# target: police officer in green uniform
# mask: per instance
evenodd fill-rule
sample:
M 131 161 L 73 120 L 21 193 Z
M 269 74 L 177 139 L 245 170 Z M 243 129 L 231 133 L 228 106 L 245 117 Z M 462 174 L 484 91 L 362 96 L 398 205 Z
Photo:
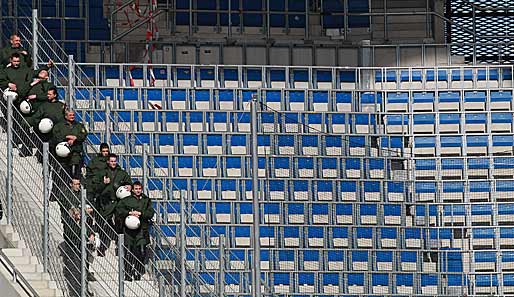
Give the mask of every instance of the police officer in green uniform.
M 65 104 L 59 101 L 58 100 L 58 92 L 56 87 L 51 87 L 47 92 L 47 101 L 40 106 L 37 110 L 31 117 L 27 118 L 27 121 L 42 141 L 43 142 L 49 142 L 51 138 L 51 131 L 48 133 L 42 133 L 39 129 L 39 124 L 42 119 L 47 118 L 53 122 L 53 126 L 65 121 L 64 116 Z M 35 146 L 38 146 L 38 151 L 36 154 L 40 163 L 42 162 L 42 143 L 37 142 Z
M 86 139 L 88 133 L 85 127 L 80 123 L 75 120 L 75 112 L 70 109 L 66 109 L 64 115 L 65 121 L 59 123 L 53 126 L 50 143 L 51 151 L 55 151 L 57 144 L 61 142 L 66 142 L 70 148 L 71 152 L 68 157 L 63 158 L 56 155 L 56 158 L 65 170 L 69 173 L 71 177 L 79 177 L 81 173 L 81 169 L 83 158 L 83 143 Z
M 130 253 L 126 253 L 125 264 L 125 279 L 130 281 L 132 280 L 140 280 L 145 271 L 144 264 L 145 264 L 146 246 L 150 243 L 149 238 L 149 230 L 150 222 L 155 213 L 150 199 L 143 192 L 142 184 L 138 181 L 133 183 L 133 188 L 132 195 L 119 201 L 116 210 L 117 216 L 124 222 L 127 216 L 135 216 L 140 219 L 140 227 L 134 230 L 128 228 L 123 224 L 124 228 L 123 228 L 125 239 L 125 246 Z
M 110 150 L 107 143 L 101 143 L 99 148 L 101 153 L 96 154 L 89 162 L 86 168 L 86 181 L 89 199 L 92 201 L 95 193 L 95 189 L 99 186 L 94 183 L 103 182 L 104 181 L 96 178 L 95 179 L 95 175 L 100 172 L 104 172 L 107 167 L 107 161 L 110 154 Z
M 10 44 L 3 48 L 0 52 L 0 60 L 1 66 L 5 66 L 10 63 L 9 59 L 13 53 L 17 53 L 20 55 L 21 63 L 21 67 L 32 68 L 32 58 L 30 52 L 24 48 L 21 43 L 21 39 L 16 33 L 10 36 L 9 42 Z
M 115 219 L 113 225 L 113 218 L 115 214 L 116 206 L 119 200 L 116 195 L 116 192 L 119 187 L 125 185 L 131 185 L 131 178 L 129 174 L 118 165 L 118 159 L 117 155 L 111 153 L 106 160 L 107 168 L 96 172 L 94 176 L 95 181 L 92 190 L 95 190 L 95 205 L 99 216 L 96 221 L 99 228 L 98 230 L 102 244 L 98 251 L 99 256 L 105 256 L 105 250 L 109 247 L 111 239 L 117 239 L 117 234 L 107 234 L 106 232 L 101 232 L 101 230 L 110 229 L 109 226 L 114 229 L 117 233 L 121 232 L 120 222 Z
M 49 75 L 49 68 L 47 64 L 47 66 L 43 66 L 38 70 L 36 72 L 37 75 L 34 80 L 30 83 L 29 88 L 27 92 L 27 98 L 31 104 L 33 113 L 37 112 L 40 106 L 48 101 L 47 96 L 48 92 L 51 88 L 55 88 L 54 84 L 48 81 Z

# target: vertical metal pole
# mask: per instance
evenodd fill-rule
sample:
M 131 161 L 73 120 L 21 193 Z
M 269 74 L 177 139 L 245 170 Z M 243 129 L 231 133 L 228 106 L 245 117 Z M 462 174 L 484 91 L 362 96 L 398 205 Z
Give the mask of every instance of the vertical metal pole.
M 12 110 L 13 99 L 11 96 L 7 96 L 7 149 L 7 174 L 6 178 L 7 196 L 7 223 L 10 224 L 12 223 L 12 218 L 13 210 L 12 212 L 13 182 L 13 108 Z
M 81 280 L 80 278 L 81 286 L 81 297 L 86 297 L 87 289 L 87 278 L 86 263 L 87 259 L 86 250 L 86 239 L 88 235 L 86 231 L 86 222 L 87 218 L 86 209 L 86 190 L 81 184 L 81 230 L 80 234 L 81 244 Z
M 33 68 L 36 69 L 38 68 L 38 37 L 39 39 L 38 32 L 38 26 L 37 9 L 33 9 L 32 12 L 32 52 Z
M 119 287 L 118 296 L 125 296 L 124 293 L 124 234 L 119 234 L 118 237 L 118 268 L 119 272 L 118 279 L 118 283 Z
M 344 0 L 344 4 L 343 8 L 344 14 L 344 38 L 345 40 L 348 39 L 348 35 L 349 29 L 348 31 L 349 23 L 349 19 L 348 12 L 349 14 L 348 4 L 348 0 Z
M 166 293 L 165 295 L 164 286 L 164 280 L 162 275 L 159 275 L 158 279 L 159 291 L 159 297 L 165 297 Z
M 221 234 L 219 238 L 219 255 L 220 259 L 219 270 L 219 287 L 218 291 L 219 293 L 219 297 L 224 297 L 225 295 L 224 288 L 225 290 L 225 274 L 224 276 L 225 270 L 225 238 L 223 234 Z
M 310 31 L 309 15 L 310 9 L 309 0 L 305 0 L 305 40 L 309 40 L 310 38 L 310 34 L 309 29 Z
M 385 0 L 383 1 L 384 9 L 384 40 L 388 40 L 388 25 L 387 8 L 387 0 Z
M 181 191 L 180 200 L 180 238 L 181 236 L 180 243 L 180 250 L 181 262 L 180 266 L 181 271 L 180 280 L 180 297 L 186 297 L 185 291 L 186 283 L 186 233 L 185 216 L 186 206 L 185 199 L 185 195 L 184 191 Z
M 73 108 L 74 100 L 74 93 L 73 95 L 74 89 L 74 59 L 73 55 L 69 55 L 68 58 L 68 95 L 65 101 L 67 105 L 68 106 L 72 108 Z
M 104 101 L 105 107 L 105 143 L 107 143 L 111 146 L 112 145 L 111 140 L 111 121 L 110 112 L 111 114 L 110 105 L 110 96 L 106 96 Z
M 142 180 L 144 193 L 148 193 L 148 171 L 149 173 L 148 166 L 148 146 L 145 142 L 143 145 L 142 151 L 143 149 L 142 155 L 143 153 L 143 158 L 142 162 L 143 162 L 142 166 L 143 176 Z
M 251 126 L 252 148 L 251 152 L 252 154 L 252 193 L 253 215 L 253 252 L 254 252 L 253 256 L 252 285 L 252 297 L 261 297 L 260 286 L 261 281 L 260 276 L 260 231 L 259 227 L 260 221 L 259 200 L 258 179 L 258 145 L 257 130 L 258 132 L 257 121 L 257 96 L 253 95 L 251 102 Z M 258 92 L 259 97 L 261 92 L 259 88 Z
M 269 41 L 271 32 L 270 26 L 271 22 L 270 21 L 270 0 L 267 0 L 266 3 L 266 37 Z
M 193 29 L 192 31 L 193 25 L 193 0 L 189 0 L 189 37 L 193 36 L 192 35 Z
M 228 20 L 228 37 L 231 38 L 232 36 L 232 30 L 231 13 L 231 9 L 232 11 L 231 4 L 231 0 L 229 0 L 228 3 L 228 17 L 229 15 Z
M 49 174 L 49 144 L 45 142 L 43 145 L 43 179 L 44 183 L 43 188 L 44 193 L 43 202 L 43 262 L 43 266 L 44 272 L 48 272 L 49 240 L 49 192 L 48 188 Z M 52 186 L 56 186 L 55 184 Z

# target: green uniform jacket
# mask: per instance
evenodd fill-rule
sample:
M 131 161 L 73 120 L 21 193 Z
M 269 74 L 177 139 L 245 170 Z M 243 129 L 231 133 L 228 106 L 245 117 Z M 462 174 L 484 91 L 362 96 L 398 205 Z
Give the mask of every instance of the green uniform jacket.
M 69 216 L 68 211 L 73 207 L 80 207 L 81 201 L 81 191 L 72 191 L 71 189 L 65 188 L 61 191 L 63 192 L 59 191 L 59 195 L 57 195 L 60 209 L 61 211 L 61 221 L 64 223 L 65 216 Z
M 80 249 L 81 245 L 81 221 L 75 221 L 73 217 L 67 211 L 62 214 L 63 232 L 64 238 L 67 243 L 72 248 Z M 90 235 L 94 233 L 92 228 L 86 222 L 86 236 L 85 240 L 88 241 Z
M 83 146 L 83 142 L 85 141 L 88 134 L 86 129 L 81 123 L 77 122 L 70 123 L 66 120 L 55 125 L 52 130 L 52 136 L 50 142 L 53 151 L 58 143 L 66 141 L 66 135 L 73 135 L 77 137 L 76 141 L 74 143 L 71 147 L 71 151 L 70 155 L 66 158 L 61 158 L 57 156 L 56 157 L 59 162 L 64 163 L 70 165 L 76 165 L 81 164 L 82 158 Z
M 39 122 L 44 118 L 50 118 L 53 122 L 54 126 L 61 122 L 65 122 L 64 115 L 65 104 L 59 101 L 50 102 L 46 100 L 31 117 L 26 120 L 35 130 L 39 131 L 38 129 Z
M 24 67 L 13 68 L 9 63 L 0 73 L 0 88 L 3 90 L 7 88 L 9 83 L 13 83 L 17 85 L 18 101 L 19 101 L 26 97 L 26 95 L 30 87 L 30 83 L 32 82 L 33 72 L 31 69 Z
M 34 95 L 36 95 L 36 99 L 30 100 L 32 107 L 32 109 L 33 113 L 37 112 L 41 105 L 47 102 L 48 102 L 47 95 L 48 90 L 52 87 L 56 86 L 52 83 L 46 80 L 40 80 L 39 82 L 34 81 L 30 85 L 29 89 L 27 93 L 27 96 Z
M 23 47 L 15 48 L 14 48 L 10 45 L 9 45 L 5 47 L 0 51 L 0 61 L 3 67 L 10 63 L 10 58 L 13 53 L 20 53 L 20 65 L 23 67 L 31 68 L 32 66 L 32 58 L 29 50 L 24 49 Z M 28 55 L 25 55 L 21 54 L 22 51 L 26 51 Z
M 116 206 L 119 200 L 116 196 L 116 191 L 122 184 L 127 183 L 131 183 L 131 178 L 127 172 L 125 171 L 118 165 L 115 169 L 107 168 L 101 171 L 95 172 L 95 182 L 92 190 L 96 192 L 96 198 L 95 200 L 97 208 L 99 212 L 104 218 L 108 219 L 114 215 Z M 106 175 L 110 180 L 110 184 L 104 184 L 103 179 Z
M 135 230 L 131 230 L 125 227 L 124 224 L 125 243 L 128 247 L 145 246 L 150 243 L 149 240 L 149 229 L 150 221 L 155 213 L 151 201 L 147 196 L 143 194 L 140 199 L 133 195 L 119 201 L 116 210 L 116 215 L 123 223 L 129 212 L 133 210 L 141 212 L 140 221 L 141 224 L 139 228 Z
M 107 161 L 108 157 L 104 157 L 100 154 L 98 154 L 92 158 L 86 168 L 86 183 L 88 194 L 93 194 L 96 189 L 97 189 L 99 185 L 95 183 L 99 182 L 103 183 L 103 179 L 97 178 L 96 174 L 100 172 L 104 172 L 107 168 Z M 95 195 L 90 195 L 91 198 Z

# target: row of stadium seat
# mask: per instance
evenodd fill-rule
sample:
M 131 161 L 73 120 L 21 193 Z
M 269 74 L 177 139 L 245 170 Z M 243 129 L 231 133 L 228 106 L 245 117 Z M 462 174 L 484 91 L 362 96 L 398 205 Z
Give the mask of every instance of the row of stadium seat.
M 416 112 L 431 111 L 486 110 L 512 110 L 512 91 L 439 91 L 397 92 L 367 91 L 357 92 L 330 90 L 267 89 L 259 92 L 255 89 L 218 89 L 212 88 L 204 89 L 158 88 L 153 87 L 125 88 L 111 88 L 99 87 L 101 88 L 80 88 L 75 91 L 76 105 L 82 108 L 99 108 L 104 105 L 105 98 L 111 98 L 115 108 L 134 110 L 142 109 L 195 110 L 249 110 L 249 102 L 251 98 L 259 96 L 259 102 L 271 109 L 281 111 L 314 111 L 318 112 L 335 111 L 341 112 L 374 111 L 392 112 L 407 111 L 411 110 Z M 61 96 L 65 96 L 66 91 L 62 87 L 59 91 Z
M 465 237 L 454 238 L 455 232 L 446 234 L 447 238 L 443 238 L 441 234 L 429 233 L 427 228 L 381 228 L 382 232 L 373 232 L 373 228 L 357 228 L 358 232 L 349 233 L 349 227 L 329 227 L 311 226 L 303 228 L 292 226 L 284 227 L 260 226 L 260 242 L 263 247 L 289 248 L 320 248 L 339 249 L 343 248 L 366 249 L 426 249 L 455 248 L 462 249 L 471 248 L 475 251 L 497 249 L 512 249 L 514 234 L 512 228 L 477 227 L 468 227 L 464 230 L 458 229 Z M 190 247 L 213 247 L 219 244 L 220 235 L 227 236 L 227 248 L 250 248 L 251 227 L 239 224 L 233 225 L 196 225 L 188 223 L 186 229 L 186 244 Z M 162 224 L 160 226 L 169 241 L 170 245 L 175 245 L 178 239 L 178 227 L 175 223 L 170 225 Z
M 383 251 L 349 250 L 327 249 L 318 250 L 310 249 L 294 250 L 286 249 L 282 250 L 272 249 L 265 249 L 260 251 L 261 259 L 261 269 L 274 271 L 279 273 L 293 270 L 306 271 L 313 271 L 318 278 L 323 272 L 346 271 L 350 272 L 366 270 L 388 272 L 417 272 L 422 266 L 425 273 L 434 272 L 437 265 L 444 268 L 444 272 L 462 272 L 462 251 L 427 252 L 398 250 L 394 251 L 389 250 Z M 220 271 L 220 254 L 218 249 L 189 249 L 187 259 L 190 265 L 201 271 Z M 249 270 L 251 255 L 248 250 L 236 249 L 227 258 L 228 264 L 226 268 L 228 271 Z M 491 256 L 486 252 L 478 252 L 474 254 L 476 261 L 484 263 L 481 268 L 485 270 L 485 266 L 490 264 Z M 514 262 L 505 260 L 505 266 Z M 196 261 L 192 259 L 202 259 L 203 261 Z
M 329 113 L 322 114 L 306 113 L 279 113 L 267 112 L 258 115 L 259 133 L 302 133 L 320 134 L 324 133 L 337 134 L 354 134 L 372 133 L 404 134 L 465 133 L 470 134 L 491 132 L 496 133 L 513 133 L 513 114 L 502 112 L 483 113 L 477 112 L 461 114 L 457 113 L 427 113 L 410 115 L 402 114 L 375 115 L 363 114 Z M 117 131 L 164 132 L 238 132 L 243 133 L 250 131 L 250 112 L 209 112 L 187 111 L 116 111 L 111 114 L 111 130 Z M 78 120 L 83 121 L 92 127 L 91 131 L 105 131 L 107 114 L 103 111 L 79 111 Z
M 155 86 L 184 87 L 258 88 L 330 89 L 355 89 L 363 79 L 375 82 L 376 89 L 407 89 L 424 86 L 430 88 L 483 88 L 512 87 L 513 76 L 511 67 L 448 68 L 428 69 L 372 69 L 368 70 L 341 68 L 315 67 L 245 66 L 214 66 L 154 65 L 150 68 L 142 65 L 120 65 L 104 64 L 95 66 L 78 64 L 84 69 L 83 78 L 88 81 L 95 81 L 97 85 L 108 86 L 150 86 L 153 82 Z M 66 76 L 66 69 L 59 72 Z
M 461 296 L 465 291 L 463 287 L 468 283 L 465 275 L 461 273 L 455 273 L 442 275 L 426 273 L 421 274 L 397 273 L 392 274 L 384 273 L 378 273 L 370 274 L 354 272 L 344 273 L 327 272 L 318 274 L 303 272 L 295 273 L 283 272 L 281 273 L 274 273 L 270 282 L 275 293 L 281 296 L 310 297 L 335 296 L 348 297 L 357 296 L 369 296 L 364 294 L 374 294 L 368 297 L 379 296 L 383 294 L 399 294 L 390 296 L 437 296 L 438 292 L 442 294 L 445 292 L 451 296 Z M 223 278 L 227 280 L 224 290 L 230 294 L 245 292 L 249 287 L 249 273 L 226 272 Z M 498 279 L 496 275 L 475 275 L 477 290 L 490 287 L 493 283 L 498 285 Z M 213 273 L 204 272 L 199 275 L 205 282 L 205 292 L 215 289 L 217 285 Z M 506 288 L 514 289 L 514 274 L 502 274 Z
M 486 204 L 474 204 L 470 206 L 462 204 L 444 205 L 414 205 L 392 204 L 372 205 L 368 204 L 332 203 L 301 204 L 295 203 L 270 203 L 261 208 L 262 213 L 261 224 L 272 225 L 347 225 L 361 226 L 366 225 L 391 226 L 395 225 L 412 226 L 423 226 L 428 225 L 435 226 L 436 222 L 441 222 L 446 225 L 461 225 L 465 223 L 468 216 L 471 225 L 490 226 L 495 219 L 499 224 L 504 225 L 513 224 L 514 205 L 507 203 L 500 203 L 496 205 Z M 210 203 L 195 201 L 187 209 L 193 213 L 189 223 L 210 224 L 252 224 L 252 210 L 250 202 L 239 202 L 235 203 L 221 202 L 214 202 Z M 169 202 L 165 205 L 157 206 L 166 222 L 173 223 L 180 221 L 180 202 Z M 301 229 L 295 227 L 291 229 L 301 233 Z M 501 229 L 505 230 L 514 230 L 514 229 Z
M 300 155 L 311 156 L 315 155 L 326 156 L 362 156 L 369 155 L 374 156 L 401 157 L 404 144 L 404 137 L 372 136 L 355 136 L 303 134 L 287 135 L 258 135 L 258 153 L 262 155 Z M 193 134 L 187 133 L 151 133 L 126 132 L 110 134 L 110 139 L 105 140 L 111 142 L 113 151 L 128 154 L 132 151 L 141 154 L 142 145 L 147 144 L 149 152 L 162 154 L 214 154 L 249 155 L 251 150 L 249 134 L 229 133 L 218 134 L 204 133 L 197 133 Z M 104 138 L 104 133 L 90 133 L 87 138 L 93 146 L 100 144 Z M 505 135 L 505 143 L 513 136 Z M 94 152 L 94 147 L 89 148 Z

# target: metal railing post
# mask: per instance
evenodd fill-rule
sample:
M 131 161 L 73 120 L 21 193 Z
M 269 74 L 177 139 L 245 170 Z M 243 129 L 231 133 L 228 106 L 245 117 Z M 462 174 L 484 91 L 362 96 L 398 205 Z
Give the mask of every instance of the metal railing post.
M 185 286 L 186 288 L 186 234 L 185 215 L 186 207 L 184 191 L 181 191 L 180 200 L 180 255 L 181 259 L 180 264 L 181 273 L 180 278 L 180 297 L 186 297 Z
M 253 245 L 253 255 L 252 262 L 253 267 L 252 272 L 252 297 L 261 297 L 260 286 L 260 231 L 259 227 L 260 221 L 259 200 L 258 181 L 258 140 L 257 135 L 258 129 L 257 124 L 258 126 L 257 112 L 258 96 L 260 96 L 261 90 L 258 90 L 258 95 L 253 95 L 251 102 L 251 128 L 252 148 L 251 152 L 252 158 L 252 194 L 253 216 L 253 224 L 252 229 L 253 233 L 252 237 Z
M 110 147 L 112 145 L 111 140 L 111 119 L 110 115 L 111 111 L 110 103 L 111 99 L 110 96 L 106 96 L 104 101 L 105 107 L 105 138 L 104 142 L 109 144 Z
M 65 101 L 66 105 L 72 108 L 74 107 L 74 87 L 75 71 L 74 67 L 75 67 L 74 59 L 73 55 L 68 55 L 68 95 Z
M 125 296 L 124 293 L 124 279 L 125 275 L 124 270 L 124 234 L 119 234 L 118 237 L 118 268 L 119 272 L 118 279 L 118 296 Z
M 148 171 L 149 173 L 148 166 L 148 146 L 145 142 L 142 147 L 142 152 L 143 158 L 142 163 L 142 180 L 144 193 L 148 193 Z
M 225 238 L 223 234 L 221 234 L 219 238 L 219 255 L 220 259 L 219 276 L 219 281 L 218 283 L 219 287 L 218 289 L 219 297 L 224 297 L 225 293 L 225 274 L 224 276 L 225 270 Z
M 164 286 L 163 277 L 161 274 L 158 278 L 159 292 L 159 297 L 165 297 Z
M 81 297 L 86 297 L 87 289 L 87 278 L 86 263 L 87 259 L 86 250 L 86 239 L 87 235 L 86 230 L 86 220 L 87 222 L 86 213 L 86 189 L 81 185 L 81 204 L 80 208 L 81 214 L 81 230 L 80 234 L 81 238 L 81 276 L 80 280 L 81 284 L 81 292 L 80 290 Z
M 49 145 L 46 141 L 43 145 L 43 183 L 44 181 L 43 190 L 43 224 L 42 228 L 43 236 L 43 266 L 44 272 L 48 272 L 49 250 L 49 195 L 50 193 L 48 189 L 49 179 Z M 56 186 L 55 184 L 52 186 Z
M 36 69 L 38 68 L 38 45 L 39 41 L 38 40 L 39 36 L 38 34 L 39 30 L 38 23 L 38 19 L 37 15 L 38 13 L 37 9 L 33 9 L 32 12 L 32 52 L 33 68 Z
M 7 165 L 6 188 L 7 194 L 7 223 L 10 224 L 12 223 L 13 210 L 12 208 L 13 186 L 13 110 L 12 106 L 13 102 L 13 98 L 11 96 L 7 96 L 7 158 Z

